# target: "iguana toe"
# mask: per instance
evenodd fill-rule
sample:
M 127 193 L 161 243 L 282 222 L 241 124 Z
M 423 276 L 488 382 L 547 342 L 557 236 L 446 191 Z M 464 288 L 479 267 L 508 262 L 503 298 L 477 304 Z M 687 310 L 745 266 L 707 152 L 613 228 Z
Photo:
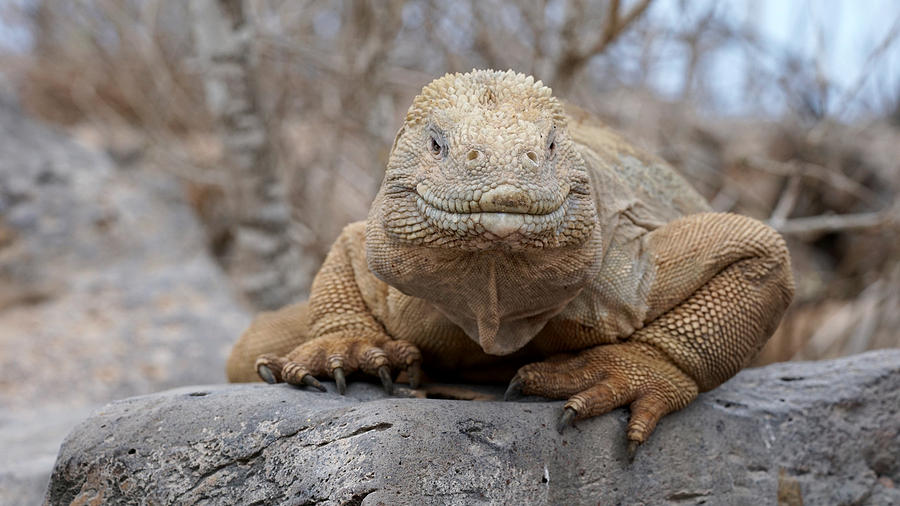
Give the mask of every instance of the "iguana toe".
M 572 425 L 577 414 L 575 410 L 571 408 L 565 407 L 558 421 L 556 426 L 558 433 L 562 434 L 565 429 L 569 426 Z
M 306 367 L 301 364 L 289 360 L 283 357 L 267 354 L 259 357 L 256 361 L 256 370 L 260 377 L 269 384 L 273 384 L 283 381 L 290 384 L 310 386 L 324 392 L 326 389 L 321 383 L 312 376 Z
M 392 368 L 398 370 L 405 369 L 407 373 L 408 381 L 411 388 L 418 388 L 421 381 L 422 373 L 421 369 L 422 357 L 420 350 L 414 345 L 408 341 L 402 340 L 392 340 L 383 344 L 383 348 L 388 358 Z
M 287 359 L 270 354 L 266 354 L 258 357 L 255 363 L 255 368 L 259 376 L 267 383 L 272 384 L 277 383 L 282 381 L 281 372 L 283 366 L 287 363 Z
M 421 354 L 417 347 L 406 341 L 390 341 L 380 342 L 362 337 L 328 336 L 305 342 L 283 357 L 271 354 L 261 355 L 256 362 L 256 370 L 260 377 L 268 383 L 286 382 L 290 384 L 311 386 L 325 392 L 325 387 L 315 378 L 330 377 L 334 379 L 337 391 L 342 395 L 346 393 L 348 375 L 358 372 L 378 377 L 384 389 L 390 396 L 393 392 L 393 375 L 394 371 L 407 370 L 411 387 L 417 387 L 421 378 Z

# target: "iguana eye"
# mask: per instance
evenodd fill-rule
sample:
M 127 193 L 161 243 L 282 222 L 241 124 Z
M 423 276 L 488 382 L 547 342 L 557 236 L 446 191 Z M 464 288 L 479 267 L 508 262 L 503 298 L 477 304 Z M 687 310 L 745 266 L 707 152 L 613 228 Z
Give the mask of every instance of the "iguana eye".
M 555 140 L 556 134 L 556 128 L 554 125 L 551 129 L 547 137 L 549 141 L 547 145 L 547 158 L 552 159 L 556 152 L 557 144 Z
M 441 157 L 443 149 L 440 143 L 432 136 L 430 139 L 430 149 L 432 154 L 436 157 Z

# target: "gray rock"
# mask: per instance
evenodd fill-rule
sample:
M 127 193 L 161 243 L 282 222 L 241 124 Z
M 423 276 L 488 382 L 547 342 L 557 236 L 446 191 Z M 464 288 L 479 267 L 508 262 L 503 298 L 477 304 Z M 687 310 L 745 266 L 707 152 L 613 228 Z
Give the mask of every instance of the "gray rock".
M 60 441 L 83 416 L 110 400 L 194 383 L 224 381 L 224 359 L 230 344 L 249 322 L 249 315 L 233 293 L 229 280 L 205 251 L 204 233 L 183 197 L 179 182 L 161 170 L 117 169 L 107 157 L 78 144 L 66 136 L 26 118 L 11 108 L 0 106 L 0 448 L 0 503 L 40 503 Z
M 562 403 L 544 401 L 513 403 L 386 397 L 372 384 L 352 383 L 347 397 L 319 393 L 284 386 L 254 385 L 191 387 L 110 403 L 76 428 L 63 444 L 46 498 L 48 503 L 237 504 L 706 504 L 825 504 L 900 504 L 900 461 L 900 350 L 884 350 L 827 362 L 781 364 L 746 371 L 663 421 L 632 463 L 627 460 L 624 439 L 627 414 L 624 409 L 580 423 L 559 436 L 553 428 Z

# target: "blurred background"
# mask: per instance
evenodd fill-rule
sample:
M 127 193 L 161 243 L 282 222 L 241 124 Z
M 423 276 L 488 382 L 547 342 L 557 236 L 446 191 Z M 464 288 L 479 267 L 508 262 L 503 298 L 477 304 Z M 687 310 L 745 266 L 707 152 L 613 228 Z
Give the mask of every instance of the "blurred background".
M 640 144 L 671 162 L 721 211 L 736 211 L 767 221 L 789 238 L 798 285 L 796 300 L 761 361 L 826 358 L 900 343 L 900 247 L 895 203 L 900 180 L 900 5 L 890 0 L 764 1 L 687 0 L 369 1 L 323 1 L 5 0 L 0 11 L 0 77 L 27 115 L 62 127 L 83 143 L 107 152 L 119 167 L 137 166 L 174 175 L 202 223 L 206 247 L 254 308 L 273 308 L 304 296 L 317 267 L 343 225 L 363 218 L 380 181 L 391 141 L 406 108 L 421 86 L 443 73 L 489 67 L 531 73 L 551 86 L 557 95 L 590 110 Z
M 88 412 L 113 399 L 183 385 L 222 382 L 225 353 L 256 312 L 303 298 L 329 246 L 346 223 L 364 218 L 382 177 L 391 142 L 412 99 L 422 86 L 444 73 L 489 67 L 531 73 L 552 87 L 556 95 L 596 114 L 638 145 L 667 159 L 721 211 L 736 211 L 767 222 L 787 236 L 798 286 L 794 303 L 756 363 L 827 358 L 900 345 L 900 4 L 893 0 L 525 0 L 517 3 L 492 0 L 0 0 L 0 448 L 0 503 L 40 502 L 61 439 Z

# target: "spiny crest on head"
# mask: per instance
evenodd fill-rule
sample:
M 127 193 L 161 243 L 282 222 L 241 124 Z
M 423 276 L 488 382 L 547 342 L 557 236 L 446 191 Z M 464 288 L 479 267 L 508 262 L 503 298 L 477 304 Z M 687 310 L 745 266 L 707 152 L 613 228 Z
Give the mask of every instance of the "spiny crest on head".
M 479 102 L 482 105 L 488 108 L 492 108 L 496 107 L 498 100 L 496 95 L 491 87 L 487 86 L 481 96 Z
M 410 126 L 428 121 L 432 111 L 443 109 L 458 109 L 473 110 L 477 108 L 488 109 L 495 109 L 502 106 L 509 106 L 519 112 L 542 112 L 551 116 L 556 125 L 564 125 L 566 120 L 562 105 L 552 94 L 552 90 L 531 76 L 509 70 L 505 72 L 490 70 L 474 70 L 468 73 L 460 73 L 448 74 L 429 83 L 414 100 L 406 115 L 406 121 Z

